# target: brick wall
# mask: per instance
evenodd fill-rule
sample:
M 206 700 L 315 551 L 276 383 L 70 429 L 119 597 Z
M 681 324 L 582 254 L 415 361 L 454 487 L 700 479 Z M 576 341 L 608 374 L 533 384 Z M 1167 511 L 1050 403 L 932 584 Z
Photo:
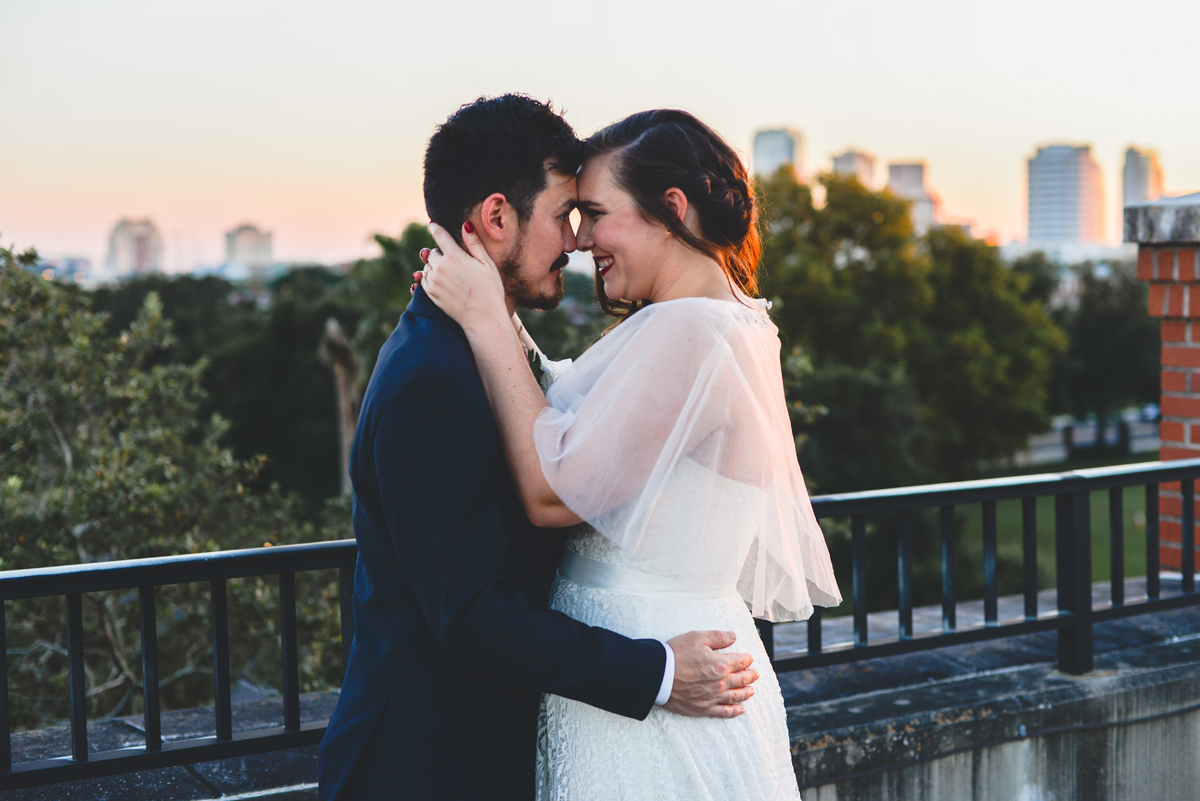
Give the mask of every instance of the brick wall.
M 1141 244 L 1138 255 L 1138 278 L 1149 282 L 1149 314 L 1161 319 L 1162 355 L 1161 398 L 1162 420 L 1160 430 L 1162 460 L 1200 458 L 1200 247 L 1193 245 L 1157 245 Z M 1162 484 L 1160 498 L 1161 567 L 1168 570 L 1179 570 L 1181 566 L 1181 523 L 1182 501 L 1180 484 Z

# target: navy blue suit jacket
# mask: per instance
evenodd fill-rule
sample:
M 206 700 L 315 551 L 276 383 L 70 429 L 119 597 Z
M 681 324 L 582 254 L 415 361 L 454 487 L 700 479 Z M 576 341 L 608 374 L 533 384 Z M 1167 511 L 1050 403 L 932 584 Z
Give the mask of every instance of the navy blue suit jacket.
M 665 649 L 653 640 L 634 640 L 578 622 L 547 608 L 548 591 L 564 545 L 561 531 L 533 527 L 525 514 L 506 468 L 501 441 L 469 346 L 462 330 L 419 289 L 381 353 L 364 397 L 351 459 L 355 533 L 359 548 L 354 585 L 354 638 L 341 694 L 320 747 L 320 799 L 532 799 L 534 792 L 536 730 L 540 692 L 555 693 L 631 718 L 643 719 L 651 709 L 665 670 Z

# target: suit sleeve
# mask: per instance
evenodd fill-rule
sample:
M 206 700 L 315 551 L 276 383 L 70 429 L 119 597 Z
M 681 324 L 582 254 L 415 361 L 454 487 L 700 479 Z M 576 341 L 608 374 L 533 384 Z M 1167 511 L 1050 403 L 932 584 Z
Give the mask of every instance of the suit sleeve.
M 587 626 L 561 613 L 530 605 L 524 595 L 499 580 L 508 549 L 508 532 L 503 528 L 500 502 L 505 480 L 501 446 L 483 390 L 452 372 L 431 369 L 407 380 L 382 412 L 376 429 L 374 455 L 389 531 L 423 613 L 440 645 L 461 659 L 517 685 L 570 698 L 629 718 L 644 719 L 652 708 L 664 674 L 666 656 L 662 644 L 654 640 L 633 640 L 604 629 Z

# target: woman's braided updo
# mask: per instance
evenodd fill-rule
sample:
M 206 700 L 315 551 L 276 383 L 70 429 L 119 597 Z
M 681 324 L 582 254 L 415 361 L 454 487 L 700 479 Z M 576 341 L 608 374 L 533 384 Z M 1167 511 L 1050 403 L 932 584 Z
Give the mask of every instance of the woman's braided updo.
M 758 207 L 747 170 L 736 152 L 717 132 L 689 113 L 680 110 L 662 109 L 637 113 L 604 128 L 589 137 L 583 144 L 583 162 L 604 154 L 616 153 L 612 168 L 617 184 L 632 196 L 641 214 L 666 226 L 678 240 L 716 260 L 722 266 L 733 286 L 749 296 L 757 293 L 756 271 L 762 247 L 758 227 Z M 682 191 L 698 215 L 701 229 L 698 236 L 688 229 L 668 205 L 664 194 L 672 187 Z M 597 275 L 597 296 L 606 313 L 621 318 L 636 310 L 640 304 L 608 300 Z

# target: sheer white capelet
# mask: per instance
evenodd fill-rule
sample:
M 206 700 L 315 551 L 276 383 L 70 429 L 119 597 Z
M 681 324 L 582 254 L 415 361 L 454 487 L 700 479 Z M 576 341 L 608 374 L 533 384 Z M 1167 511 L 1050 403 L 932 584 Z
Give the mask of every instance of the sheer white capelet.
M 535 423 L 535 443 L 546 479 L 565 504 L 629 555 L 685 582 L 716 591 L 739 591 L 755 617 L 776 621 L 807 619 L 815 605 L 837 606 L 841 601 L 824 538 L 816 521 L 798 463 L 783 390 L 778 332 L 758 300 L 747 305 L 707 298 L 685 298 L 652 304 L 616 327 L 564 371 L 547 393 L 548 405 Z

